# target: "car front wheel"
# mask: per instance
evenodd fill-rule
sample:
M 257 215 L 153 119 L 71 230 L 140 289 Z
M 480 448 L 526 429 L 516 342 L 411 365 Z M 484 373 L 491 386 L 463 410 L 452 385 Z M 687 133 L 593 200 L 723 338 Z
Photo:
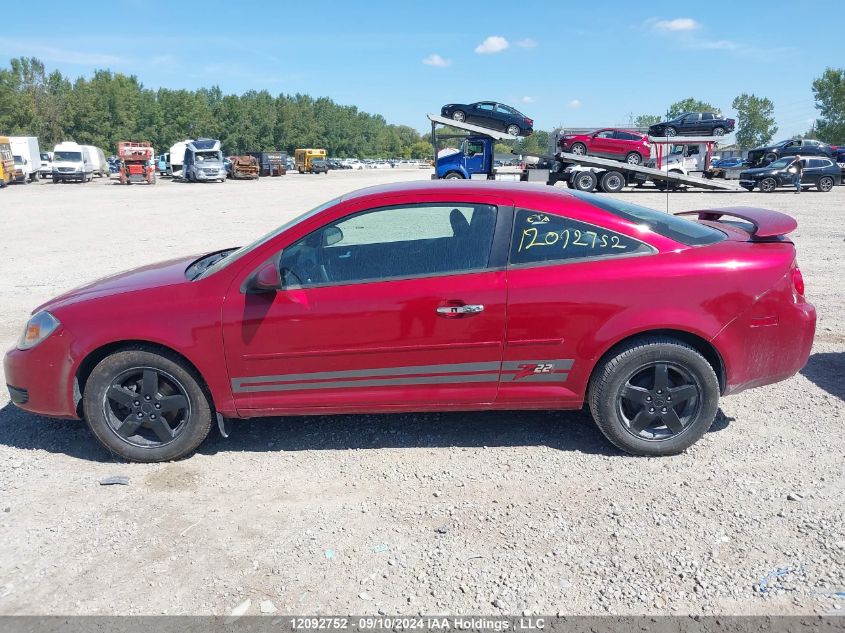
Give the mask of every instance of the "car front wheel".
M 209 401 L 197 378 L 177 356 L 161 354 L 139 349 L 131 349 L 114 353 L 98 363 L 87 380 L 83 398 L 85 418 L 91 431 L 104 447 L 114 454 L 131 461 L 144 462 L 158 462 L 178 459 L 192 453 L 207 436 L 211 427 L 212 415 Z
M 633 342 L 615 352 L 594 374 L 589 387 L 589 405 L 595 421 L 602 433 L 618 448 L 634 455 L 657 456 L 678 454 L 694 444 L 711 426 L 718 409 L 719 384 L 713 368 L 699 352 L 683 342 L 667 337 L 648 337 Z
M 586 147 L 583 143 L 574 143 L 571 147 L 569 151 L 573 154 L 580 155 L 586 155 L 587 152 Z
M 457 111 L 453 112 L 451 118 L 456 121 L 460 122 L 464 122 L 466 120 L 466 116 L 464 112 L 460 110 L 455 110 Z
M 665 129 L 665 136 L 668 137 L 673 137 L 677 135 L 677 131 L 675 128 L 670 126 Z

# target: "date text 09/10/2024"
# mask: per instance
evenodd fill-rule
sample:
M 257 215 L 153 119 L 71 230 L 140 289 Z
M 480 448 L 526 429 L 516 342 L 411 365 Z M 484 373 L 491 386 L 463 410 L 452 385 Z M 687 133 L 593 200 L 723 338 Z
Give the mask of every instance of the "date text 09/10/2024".
M 499 633 L 506 631 L 539 631 L 545 629 L 545 619 L 536 617 L 508 617 L 468 616 L 439 617 L 434 616 L 366 616 L 362 617 L 295 617 L 290 619 L 289 624 L 293 630 L 449 630 L 472 631 L 491 631 Z

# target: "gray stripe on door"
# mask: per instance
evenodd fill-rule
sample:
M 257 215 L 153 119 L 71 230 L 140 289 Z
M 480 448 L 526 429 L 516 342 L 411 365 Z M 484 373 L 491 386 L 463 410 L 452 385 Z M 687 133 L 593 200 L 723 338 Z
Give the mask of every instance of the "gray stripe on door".
M 319 382 L 302 382 L 281 384 L 235 385 L 233 380 L 233 391 L 237 393 L 332 389 L 391 386 L 439 384 L 471 383 L 476 382 L 482 383 L 498 382 L 498 374 L 474 374 L 472 375 L 450 375 L 356 380 L 343 380 Z M 242 379 L 246 383 L 250 383 L 249 379 Z
M 573 359 L 546 359 L 542 360 L 528 360 L 506 361 L 503 363 L 502 370 L 520 370 L 522 365 L 528 365 L 553 364 L 555 370 L 561 369 L 566 370 L 571 369 L 574 363 Z

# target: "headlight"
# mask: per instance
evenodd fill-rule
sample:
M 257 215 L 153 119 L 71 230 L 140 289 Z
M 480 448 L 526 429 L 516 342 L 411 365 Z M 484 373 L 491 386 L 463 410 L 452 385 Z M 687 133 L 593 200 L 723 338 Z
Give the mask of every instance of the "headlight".
M 19 341 L 17 347 L 21 350 L 25 350 L 33 348 L 44 340 L 57 329 L 60 323 L 52 314 L 46 311 L 41 311 L 32 316 L 26 324 L 24 332 Z

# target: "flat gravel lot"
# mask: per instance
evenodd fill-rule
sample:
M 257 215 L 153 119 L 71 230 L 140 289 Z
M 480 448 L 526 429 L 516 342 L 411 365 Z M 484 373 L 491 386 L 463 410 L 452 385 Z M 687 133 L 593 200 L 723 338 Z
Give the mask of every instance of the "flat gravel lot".
M 830 192 L 757 194 L 673 193 L 668 200 L 669 211 L 745 204 L 785 210 L 800 221 L 795 237 L 808 294 L 820 314 L 815 348 L 806 368 L 791 380 L 724 399 L 712 431 L 686 454 L 669 458 L 634 458 L 619 453 L 606 442 L 585 413 L 536 412 L 287 418 L 239 422 L 228 441 L 213 433 L 195 456 L 177 463 L 146 465 L 119 463 L 97 445 L 82 423 L 41 418 L 18 411 L 0 391 L 0 614 L 227 614 L 247 601 L 246 613 L 459 613 L 684 614 L 845 613 L 845 280 L 845 186 Z M 345 192 L 381 182 L 429 178 L 430 171 L 373 171 L 195 185 L 161 181 L 154 187 L 124 187 L 103 180 L 84 185 L 33 184 L 0 190 L 0 343 L 4 350 L 14 344 L 31 309 L 48 298 L 94 278 L 173 256 L 242 244 L 312 206 Z M 664 210 L 667 196 L 647 188 L 618 195 L 624 199 Z M 100 486 L 99 479 L 127 474 L 129 486 Z

